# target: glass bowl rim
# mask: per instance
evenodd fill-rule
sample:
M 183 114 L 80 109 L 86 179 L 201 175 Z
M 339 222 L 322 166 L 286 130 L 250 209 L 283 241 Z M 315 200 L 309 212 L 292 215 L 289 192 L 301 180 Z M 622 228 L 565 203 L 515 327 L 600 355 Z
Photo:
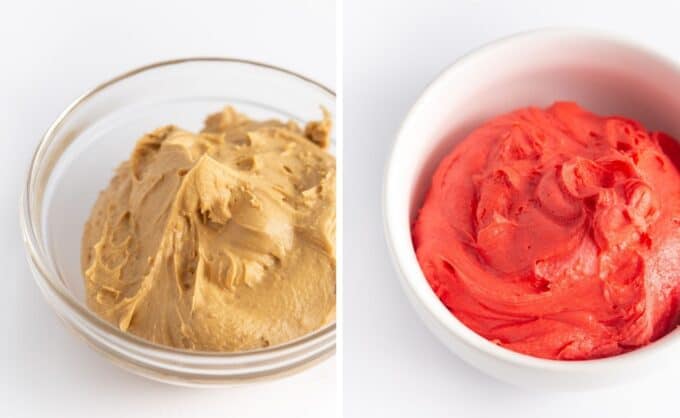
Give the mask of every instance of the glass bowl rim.
M 98 331 L 120 339 L 124 342 L 142 350 L 151 350 L 162 355 L 181 356 L 199 361 L 206 359 L 236 359 L 282 352 L 334 334 L 336 329 L 336 320 L 312 332 L 287 342 L 269 347 L 238 352 L 196 351 L 176 348 L 153 343 L 130 333 L 122 331 L 101 318 L 76 299 L 62 283 L 56 283 L 47 269 L 40 250 L 40 241 L 34 228 L 33 217 L 42 215 L 33 211 L 31 201 L 33 194 L 33 185 L 38 167 L 38 161 L 53 142 L 55 133 L 70 115 L 91 98 L 106 89 L 144 72 L 192 63 L 215 63 L 244 65 L 266 70 L 303 82 L 334 98 L 336 94 L 332 89 L 313 79 L 293 71 L 273 65 L 253 60 L 227 57 L 199 56 L 159 61 L 130 70 L 112 78 L 90 89 L 69 104 L 42 136 L 31 158 L 20 203 L 20 226 L 22 230 L 25 249 L 35 269 L 33 276 L 47 285 L 66 307 Z

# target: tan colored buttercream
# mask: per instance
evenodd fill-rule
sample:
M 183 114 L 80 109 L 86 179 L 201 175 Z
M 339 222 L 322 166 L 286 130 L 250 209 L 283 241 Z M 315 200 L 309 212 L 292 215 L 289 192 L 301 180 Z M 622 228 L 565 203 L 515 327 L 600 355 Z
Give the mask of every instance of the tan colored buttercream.
M 240 351 L 279 344 L 308 333 L 335 319 L 335 159 L 321 147 L 328 143 L 330 119 L 309 123 L 304 131 L 296 123 L 271 120 L 257 123 L 229 108 L 207 118 L 204 131 L 196 135 L 173 126 L 160 128 L 139 139 L 130 159 L 119 167 L 108 188 L 101 193 L 86 224 L 82 242 L 82 262 L 89 308 L 121 329 L 156 343 L 185 349 L 215 351 Z

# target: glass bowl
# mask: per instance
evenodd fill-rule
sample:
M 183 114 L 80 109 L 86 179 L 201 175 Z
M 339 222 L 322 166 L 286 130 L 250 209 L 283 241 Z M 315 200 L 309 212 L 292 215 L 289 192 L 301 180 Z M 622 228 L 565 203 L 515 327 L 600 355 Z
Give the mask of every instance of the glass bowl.
M 303 337 L 281 345 L 239 353 L 214 353 L 180 350 L 154 344 L 118 329 L 96 316 L 85 304 L 84 280 L 80 268 L 80 244 L 83 228 L 99 192 L 107 186 L 118 164 L 127 159 L 137 140 L 146 132 L 170 123 L 195 131 L 199 130 L 206 115 L 220 110 L 226 105 L 231 105 L 255 119 L 275 118 L 305 122 L 322 118 L 321 105 L 335 115 L 335 93 L 318 82 L 287 70 L 251 61 L 223 58 L 191 58 L 156 63 L 129 72 L 102 84 L 79 98 L 64 111 L 47 131 L 34 153 L 21 203 L 21 224 L 29 262 L 35 279 L 46 299 L 65 323 L 93 347 L 117 364 L 135 373 L 164 382 L 188 385 L 226 385 L 266 380 L 298 372 L 332 355 L 335 351 L 336 327 L 333 323 Z

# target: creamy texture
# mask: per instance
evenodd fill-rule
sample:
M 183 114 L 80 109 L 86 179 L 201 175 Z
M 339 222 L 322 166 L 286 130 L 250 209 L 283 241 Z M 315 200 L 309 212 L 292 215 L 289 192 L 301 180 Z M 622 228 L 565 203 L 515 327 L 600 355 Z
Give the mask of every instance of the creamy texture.
M 208 117 L 203 132 L 196 134 L 171 126 L 160 128 L 139 139 L 130 159 L 119 167 L 108 188 L 101 193 L 86 224 L 82 242 L 82 262 L 89 308 L 121 329 L 156 343 L 186 349 L 212 351 L 241 351 L 283 343 L 317 329 L 335 319 L 335 159 L 321 147 L 327 145 L 331 121 L 326 113 L 323 121 L 309 123 L 304 131 L 293 122 L 253 121 L 227 107 L 223 112 Z
M 640 123 L 620 117 L 599 117 L 572 103 L 558 103 L 547 109 L 526 108 L 495 118 L 473 132 L 440 163 L 413 228 L 413 240 L 419 262 L 433 290 L 454 315 L 473 330 L 503 347 L 538 357 L 558 359 L 585 359 L 611 356 L 643 346 L 673 330 L 680 321 L 680 145 L 672 138 L 659 132 L 647 132 Z

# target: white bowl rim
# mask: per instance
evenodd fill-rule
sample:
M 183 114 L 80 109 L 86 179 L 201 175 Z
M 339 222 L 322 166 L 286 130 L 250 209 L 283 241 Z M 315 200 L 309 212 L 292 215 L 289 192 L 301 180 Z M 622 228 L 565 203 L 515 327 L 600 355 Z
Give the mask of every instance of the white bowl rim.
M 470 65 L 484 55 L 491 54 L 497 49 L 518 43 L 539 40 L 548 37 L 576 37 L 598 42 L 606 42 L 616 46 L 629 48 L 644 56 L 675 69 L 680 73 L 680 67 L 678 63 L 633 40 L 604 31 L 589 28 L 567 27 L 549 27 L 520 32 L 494 40 L 461 56 L 443 70 L 429 83 L 409 110 L 399 127 L 385 165 L 382 195 L 384 232 L 392 260 L 404 290 L 414 296 L 411 301 L 417 301 L 438 323 L 465 345 L 510 364 L 526 368 L 566 373 L 593 372 L 603 372 L 617 368 L 634 360 L 646 360 L 661 350 L 668 350 L 670 346 L 680 344 L 680 327 L 648 345 L 626 353 L 604 358 L 584 360 L 557 360 L 540 358 L 516 352 L 493 343 L 470 329 L 448 310 L 434 293 L 421 270 L 415 255 L 412 242 L 401 242 L 396 239 L 395 230 L 403 227 L 401 219 L 397 219 L 392 210 L 397 193 L 390 194 L 392 190 L 399 190 L 400 185 L 395 183 L 393 176 L 395 152 L 403 141 L 405 127 L 409 124 L 413 114 L 420 111 L 429 96 L 433 94 L 447 78 L 464 66 Z

